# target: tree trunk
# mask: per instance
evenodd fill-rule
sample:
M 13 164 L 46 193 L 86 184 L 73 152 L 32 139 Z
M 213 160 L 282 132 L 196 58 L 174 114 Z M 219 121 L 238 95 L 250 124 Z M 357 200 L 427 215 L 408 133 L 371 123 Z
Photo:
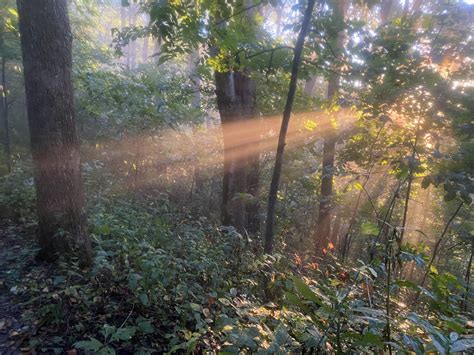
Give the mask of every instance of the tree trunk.
M 153 43 L 154 43 L 153 54 L 152 54 L 155 63 L 159 63 L 161 48 L 161 39 L 159 36 L 158 38 L 154 38 Z
M 252 200 L 247 202 L 246 206 L 247 220 L 247 230 L 251 233 L 258 233 L 260 230 L 260 224 L 261 220 L 260 215 L 259 190 L 260 186 L 260 150 L 257 146 L 256 152 L 252 151 L 248 161 L 247 183 L 246 190 L 247 194 L 252 195 Z
M 398 244 L 400 248 L 403 244 L 404 237 L 407 224 L 408 211 L 411 194 L 412 186 L 414 175 L 416 153 L 418 143 L 419 135 L 419 125 L 416 130 L 411 159 L 409 163 L 409 172 L 407 189 L 405 197 L 405 201 L 403 215 L 401 230 L 399 239 Z
M 420 286 L 423 287 L 434 263 L 442 242 L 452 222 L 458 214 L 464 203 L 462 202 L 461 202 L 451 217 L 445 225 L 445 226 L 440 236 L 434 246 L 432 253 L 432 255 L 428 264 L 426 270 L 420 283 Z
M 272 254 L 274 241 L 274 226 L 275 214 L 279 184 L 283 162 L 283 156 L 286 143 L 286 137 L 297 87 L 297 83 L 298 75 L 305 38 L 310 26 L 310 22 L 315 3 L 315 0 L 308 0 L 308 4 L 305 11 L 301 29 L 296 42 L 294 50 L 294 56 L 292 66 L 288 93 L 282 120 L 279 136 L 274 169 L 271 182 L 268 200 L 267 217 L 266 226 L 264 251 L 268 254 Z
M 4 150 L 5 162 L 7 167 L 7 171 L 11 172 L 12 168 L 11 153 L 11 149 L 10 134 L 8 112 L 8 92 L 6 82 L 6 61 L 5 57 L 1 57 L 1 82 L 2 88 L 0 100 L 0 113 L 3 122 L 4 138 L 3 145 L 4 143 Z M 0 38 L 0 48 L 4 47 L 3 46 L 3 39 Z
M 316 234 L 315 245 L 318 252 L 327 247 L 331 233 L 331 213 L 333 194 L 333 184 L 336 138 L 336 132 L 328 116 L 323 126 L 326 130 L 323 149 L 321 187 L 321 198 L 319 208 L 319 214 Z M 337 32 L 333 34 L 333 41 L 335 44 L 335 50 L 337 55 L 343 49 L 344 41 L 344 33 L 342 28 L 344 23 L 345 1 L 342 0 L 337 2 L 334 11 L 334 20 L 336 23 Z M 337 96 L 339 89 L 340 75 L 332 73 L 329 78 L 327 96 L 328 100 L 332 100 Z
M 145 64 L 147 63 L 148 59 L 148 52 L 149 42 L 149 38 L 147 35 L 143 40 L 142 57 L 142 63 Z
M 120 21 L 121 19 L 120 26 L 120 30 L 122 31 L 125 29 L 126 25 L 126 17 L 125 2 L 122 0 L 120 4 Z M 130 68 L 130 58 L 129 54 L 128 45 L 123 48 L 122 54 L 123 62 L 123 63 L 128 71 Z
M 242 71 L 215 72 L 216 95 L 218 107 L 221 118 L 224 146 L 224 167 L 222 201 L 222 223 L 225 225 L 234 225 L 240 232 L 246 228 L 245 201 L 240 195 L 247 192 L 247 182 L 248 158 L 242 144 L 238 139 L 242 137 L 235 136 L 236 122 L 242 121 L 251 118 L 254 113 L 256 84 L 254 80 L 250 78 Z
M 309 79 L 309 80 L 306 81 L 304 89 L 304 93 L 309 96 L 313 96 L 314 94 L 314 90 L 316 86 L 317 81 L 317 77 L 316 75 L 312 75 Z
M 86 228 L 86 212 L 81 173 L 79 141 L 75 126 L 74 101 L 72 82 L 72 37 L 67 10 L 67 0 L 17 0 L 23 59 L 27 109 L 34 169 L 39 227 L 39 242 L 41 250 L 38 256 L 44 260 L 53 261 L 60 253 L 75 252 L 84 266 L 91 264 L 91 245 Z
M 201 79 L 199 75 L 196 70 L 197 63 L 199 59 L 199 50 L 196 50 L 189 54 L 188 61 L 188 72 L 194 94 L 193 95 L 192 103 L 191 104 L 194 109 L 199 110 L 201 106 L 201 101 L 202 99 L 200 91 Z M 202 194 L 204 190 L 205 184 L 205 179 L 206 175 L 202 160 L 201 162 L 198 155 L 196 156 L 194 169 L 193 175 L 194 187 L 194 192 L 197 196 L 202 198 Z M 199 133 L 198 126 L 195 124 L 193 127 L 194 140 L 199 140 Z
M 381 6 L 381 13 L 380 11 L 381 19 L 381 24 L 383 25 L 387 23 L 388 22 L 391 11 L 393 4 L 393 0 L 383 0 Z
M 136 68 L 137 43 L 138 42 L 134 39 L 133 38 L 130 42 L 129 46 L 130 54 L 129 52 L 130 62 L 130 69 L 132 70 Z M 130 27 L 134 28 L 136 25 L 136 14 L 137 10 L 136 8 L 136 4 L 131 3 L 129 6 L 129 15 Z
M 335 133 L 332 128 L 326 134 L 324 141 L 321 186 L 318 223 L 317 224 L 317 228 L 315 244 L 318 251 L 327 246 L 331 232 L 331 213 L 333 193 L 333 182 L 335 153 Z
M 148 62 L 149 50 L 149 36 L 150 35 L 146 34 L 143 39 L 142 56 L 142 63 L 145 64 Z M 145 13 L 147 14 L 144 14 L 144 25 L 147 26 L 149 25 L 149 14 Z
M 460 307 L 462 311 L 467 311 L 470 303 L 469 302 L 470 282 L 470 278 L 472 269 L 473 256 L 474 252 L 474 240 L 471 239 L 471 249 L 466 271 L 464 279 L 465 283 L 465 291 L 463 299 L 461 302 L 461 307 Z

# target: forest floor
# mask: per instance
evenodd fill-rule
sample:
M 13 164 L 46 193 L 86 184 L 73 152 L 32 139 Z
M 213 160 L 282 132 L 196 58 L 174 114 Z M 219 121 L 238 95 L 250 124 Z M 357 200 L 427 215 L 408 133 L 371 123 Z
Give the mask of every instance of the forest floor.
M 40 264 L 34 259 L 35 251 L 35 239 L 34 232 L 15 224 L 8 222 L 2 222 L 0 225 L 0 354 L 27 354 L 31 353 L 28 344 L 28 340 L 36 333 L 37 329 L 36 325 L 28 324 L 22 319 L 33 311 L 24 306 L 28 304 L 28 294 L 22 294 L 22 290 L 21 286 L 22 282 L 33 278 L 38 279 L 46 274 L 49 269 L 46 265 Z M 33 266 L 36 271 L 32 272 Z

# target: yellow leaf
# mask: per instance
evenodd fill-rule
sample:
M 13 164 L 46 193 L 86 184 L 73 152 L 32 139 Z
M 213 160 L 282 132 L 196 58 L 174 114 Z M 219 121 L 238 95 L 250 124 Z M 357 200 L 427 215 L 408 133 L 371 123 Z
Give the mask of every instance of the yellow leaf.
M 8 8 L 8 12 L 15 17 L 18 17 L 18 13 L 17 13 L 16 9 L 12 8 Z
M 317 123 L 312 120 L 306 120 L 304 123 L 304 128 L 309 131 L 312 131 L 317 128 Z

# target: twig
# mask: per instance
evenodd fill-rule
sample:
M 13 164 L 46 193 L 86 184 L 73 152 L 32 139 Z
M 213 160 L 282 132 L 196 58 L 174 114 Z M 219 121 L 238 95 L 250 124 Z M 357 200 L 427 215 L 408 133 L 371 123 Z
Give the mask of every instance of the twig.
M 225 22 L 230 19 L 243 13 L 253 8 L 260 6 L 262 3 L 261 1 L 253 5 L 247 7 L 229 16 L 218 21 L 213 24 L 215 26 L 217 26 Z
M 461 202 L 451 217 L 446 224 L 444 229 L 442 233 L 436 243 L 433 250 L 432 256 L 428 265 L 427 264 L 427 269 L 420 284 L 421 287 L 423 287 L 427 277 L 430 272 L 432 266 L 436 257 L 437 253 L 442 241 L 450 225 L 456 216 L 459 212 L 464 203 L 465 202 Z M 418 292 L 417 297 L 419 294 Z

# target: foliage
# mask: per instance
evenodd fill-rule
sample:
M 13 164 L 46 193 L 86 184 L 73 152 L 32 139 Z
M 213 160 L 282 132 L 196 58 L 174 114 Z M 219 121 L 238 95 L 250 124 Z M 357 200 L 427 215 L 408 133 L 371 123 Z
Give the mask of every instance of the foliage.
M 35 193 L 33 179 L 31 176 L 31 171 L 30 162 L 25 162 L 27 163 L 16 164 L 11 173 L 0 178 L 0 206 L 2 206 L 0 211 L 2 218 L 10 218 L 24 223 L 34 221 L 35 219 L 34 214 Z
M 17 305 L 23 325 L 12 337 L 18 345 L 34 352 L 57 353 L 68 351 L 103 354 L 126 353 L 387 353 L 472 352 L 472 313 L 473 195 L 472 51 L 472 6 L 461 2 L 427 1 L 415 12 L 396 1 L 385 23 L 380 22 L 381 1 L 352 1 L 345 19 L 338 17 L 331 2 L 319 2 L 304 49 L 294 111 L 278 196 L 276 254 L 263 255 L 260 235 L 220 225 L 223 142 L 214 95 L 214 71 L 243 70 L 256 82 L 256 120 L 263 128 L 259 141 L 247 145 L 259 153 L 259 192 L 239 195 L 246 202 L 258 202 L 264 211 L 273 161 L 275 144 L 288 87 L 291 53 L 305 1 L 146 1 L 134 2 L 75 0 L 69 6 L 74 35 L 74 76 L 76 115 L 81 138 L 82 168 L 87 199 L 89 232 L 93 242 L 95 261 L 93 268 L 82 271 L 74 257 L 64 256 L 56 266 L 43 265 L 34 260 L 35 196 L 26 133 L 16 128 L 24 125 L 22 81 L 12 74 L 21 72 L 15 10 L 11 1 L 2 1 L 1 33 L 5 40 L 0 48 L 10 64 L 8 68 L 13 134 L 18 137 L 13 171 L 0 178 L 0 300 Z M 324 250 L 315 250 L 314 232 L 317 218 L 326 120 L 338 134 L 335 158 L 332 233 Z M 135 68 L 124 64 L 133 44 L 146 53 L 146 44 L 156 46 Z M 339 95 L 326 101 L 326 81 L 338 73 L 342 77 Z M 139 24 L 119 23 L 120 11 L 134 7 Z M 344 50 L 335 50 L 335 39 L 340 31 L 346 35 Z M 236 125 L 236 140 L 245 140 L 248 130 Z M 306 83 L 316 80 L 316 94 L 306 92 Z M 13 307 L 0 311 L 0 331 L 6 326 L 2 319 Z

